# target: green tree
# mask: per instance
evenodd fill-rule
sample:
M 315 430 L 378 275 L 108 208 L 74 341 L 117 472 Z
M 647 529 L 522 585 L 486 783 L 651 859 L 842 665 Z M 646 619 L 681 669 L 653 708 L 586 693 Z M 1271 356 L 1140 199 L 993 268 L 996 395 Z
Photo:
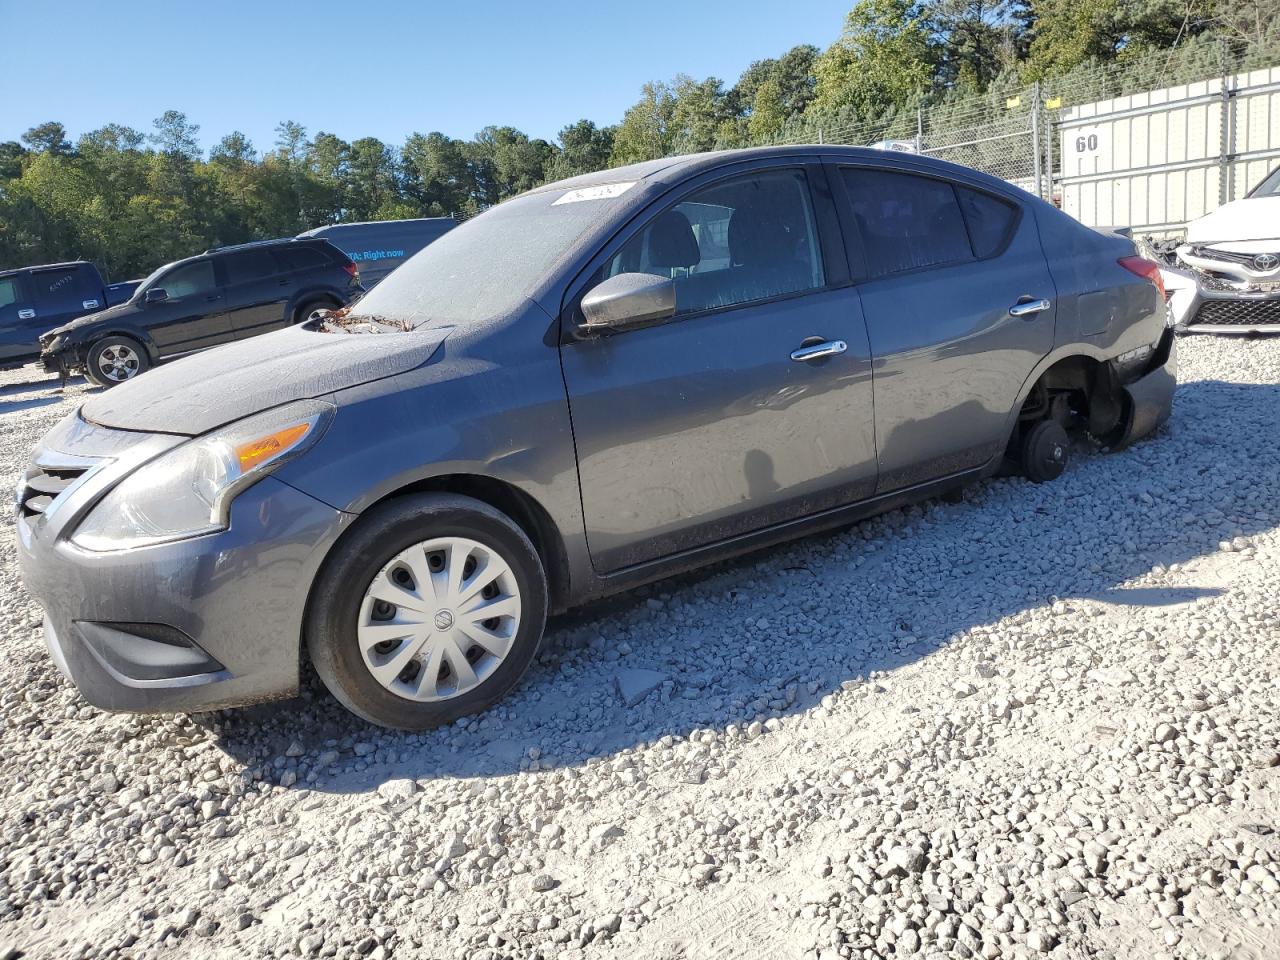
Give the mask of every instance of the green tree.
M 842 36 L 815 63 L 816 84 L 813 108 L 822 113 L 876 117 L 907 103 L 932 85 L 936 60 L 925 8 L 916 0 L 860 0 L 847 16 Z
M 611 164 L 618 165 L 659 158 L 671 152 L 674 138 L 673 123 L 676 96 L 666 83 L 644 83 L 640 100 L 627 110 L 615 133 Z
M 71 152 L 71 146 L 66 137 L 65 127 L 60 122 L 50 121 L 36 126 L 29 129 L 22 135 L 22 139 L 32 151 L 57 155 L 63 155 Z
M 426 135 L 415 133 L 408 138 L 401 150 L 402 181 L 405 194 L 415 202 L 421 214 L 436 216 L 450 215 L 466 210 L 475 188 L 475 182 L 462 142 L 451 138 L 440 132 L 433 132 Z
M 548 172 L 548 180 L 557 180 L 606 168 L 613 150 L 614 142 L 614 127 L 601 128 L 587 118 L 577 122 L 565 127 L 558 133 L 559 149 L 553 159 Z

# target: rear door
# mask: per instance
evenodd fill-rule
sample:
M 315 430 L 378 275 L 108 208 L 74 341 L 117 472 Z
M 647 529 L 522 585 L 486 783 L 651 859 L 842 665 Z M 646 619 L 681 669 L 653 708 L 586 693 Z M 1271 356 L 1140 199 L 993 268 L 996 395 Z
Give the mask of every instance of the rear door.
M 287 323 L 285 311 L 292 292 L 296 287 L 296 277 L 289 275 L 283 264 L 278 262 L 270 247 L 224 253 L 215 258 L 223 272 L 225 286 L 226 306 L 234 339 L 241 339 L 282 327 Z
M 168 299 L 156 302 L 143 302 L 138 322 L 147 329 L 160 354 L 166 356 L 207 347 L 230 340 L 230 324 L 225 311 L 223 294 L 216 277 L 213 263 L 208 257 L 179 264 L 157 279 L 149 289 L 164 289 Z
M 561 352 L 573 423 L 589 549 L 597 570 L 608 572 L 732 537 L 868 496 L 876 485 L 870 367 L 858 292 L 851 287 L 821 164 L 792 164 L 696 182 L 605 250 L 583 291 L 613 275 L 644 271 L 674 280 L 678 314 L 658 325 L 564 343 Z M 825 343 L 809 360 L 801 350 Z
M 38 335 L 49 328 L 38 314 L 31 298 L 27 278 L 20 274 L 0 278 L 0 365 L 34 358 L 39 352 Z
M 862 299 L 874 367 L 875 419 L 881 493 L 952 475 L 982 465 L 1003 451 L 1009 414 L 1028 375 L 1053 346 L 1056 290 L 1042 251 L 1033 214 L 1009 197 L 923 171 L 831 162 L 832 173 Z

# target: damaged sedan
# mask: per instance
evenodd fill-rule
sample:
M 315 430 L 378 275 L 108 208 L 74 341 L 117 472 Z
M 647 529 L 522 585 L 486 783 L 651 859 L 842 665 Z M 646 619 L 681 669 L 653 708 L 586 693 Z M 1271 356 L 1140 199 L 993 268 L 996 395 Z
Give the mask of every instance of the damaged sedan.
M 119 711 L 199 711 L 292 696 L 308 663 L 343 705 L 375 724 L 421 730 L 485 709 L 515 687 L 538 651 L 548 614 L 713 561 L 963 488 L 1010 467 L 1041 483 L 1064 472 L 1074 437 L 1118 449 L 1153 432 L 1171 413 L 1177 361 L 1155 263 L 1137 256 L 1131 240 L 1089 230 L 1045 202 L 995 178 L 934 159 L 851 147 L 771 147 L 662 159 L 549 184 L 495 206 L 429 245 L 343 313 L 174 362 L 88 400 L 40 442 L 17 488 L 18 555 L 25 582 L 45 610 L 43 634 L 53 660 L 92 704 Z
M 1146 253 L 1160 262 L 1173 322 L 1178 332 L 1233 334 L 1280 333 L 1280 168 L 1274 169 L 1246 198 L 1228 203 L 1188 225 L 1184 242 L 1145 242 Z

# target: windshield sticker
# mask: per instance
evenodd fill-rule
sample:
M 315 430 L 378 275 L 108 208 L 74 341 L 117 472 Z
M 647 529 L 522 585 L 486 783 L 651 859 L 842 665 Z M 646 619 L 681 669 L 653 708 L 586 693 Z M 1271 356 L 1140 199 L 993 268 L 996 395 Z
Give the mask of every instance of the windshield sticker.
M 554 201 L 552 205 L 558 205 L 586 201 L 617 198 L 633 186 L 635 181 L 607 184 L 593 187 L 581 188 L 569 191 Z

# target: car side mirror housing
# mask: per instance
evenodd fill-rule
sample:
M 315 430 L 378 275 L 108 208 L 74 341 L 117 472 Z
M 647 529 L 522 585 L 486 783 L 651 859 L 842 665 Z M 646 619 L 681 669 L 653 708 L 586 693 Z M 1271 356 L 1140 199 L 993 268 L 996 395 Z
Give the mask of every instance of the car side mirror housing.
M 162 302 L 168 299 L 168 295 L 166 290 L 162 288 L 153 288 L 148 290 L 145 295 L 145 302 L 150 303 Z
M 609 278 L 590 290 L 580 302 L 585 321 L 580 328 L 585 334 L 623 330 L 670 318 L 676 311 L 675 285 L 670 278 L 641 273 L 622 273 Z

